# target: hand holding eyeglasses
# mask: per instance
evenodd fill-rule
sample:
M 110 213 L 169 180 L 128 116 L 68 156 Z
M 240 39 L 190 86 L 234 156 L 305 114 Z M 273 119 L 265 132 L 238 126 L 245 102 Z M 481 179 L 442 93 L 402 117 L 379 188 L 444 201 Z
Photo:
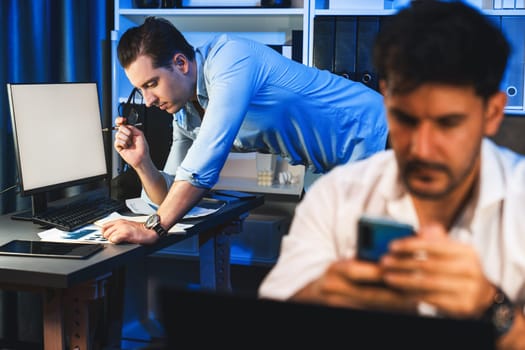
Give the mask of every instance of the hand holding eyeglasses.
M 135 96 L 138 94 L 140 98 L 140 102 L 137 104 L 142 104 L 142 96 L 140 92 L 137 88 L 134 88 L 130 94 L 123 108 L 124 104 L 119 104 L 119 115 L 126 119 L 124 123 L 120 125 L 129 125 L 137 127 L 144 125 L 139 121 L 140 116 L 134 106 L 138 103 L 135 100 Z M 116 125 L 110 128 L 103 128 L 102 131 L 105 132 L 112 130 L 117 130 L 121 126 Z
M 144 124 L 141 122 L 137 122 L 139 117 L 139 115 L 137 111 L 133 108 L 131 108 L 130 114 L 122 125 L 128 125 L 134 126 L 136 127 L 141 126 Z M 120 126 L 114 125 L 116 126 L 114 126 L 110 128 L 104 128 L 101 130 L 106 132 L 110 130 L 118 130 Z

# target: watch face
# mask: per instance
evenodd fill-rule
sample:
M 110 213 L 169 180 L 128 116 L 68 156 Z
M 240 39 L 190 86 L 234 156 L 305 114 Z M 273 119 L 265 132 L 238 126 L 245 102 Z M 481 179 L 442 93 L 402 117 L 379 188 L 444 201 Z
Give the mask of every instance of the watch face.
M 494 298 L 494 302 L 491 306 L 487 311 L 487 314 L 495 329 L 497 336 L 501 336 L 505 334 L 512 327 L 514 319 L 514 307 L 512 303 L 504 293 L 500 290 L 498 290 Z
M 498 331 L 506 331 L 511 328 L 513 321 L 514 316 L 514 312 L 513 308 L 509 305 L 505 304 L 502 304 L 495 306 L 493 317 L 493 324 L 497 327 Z
M 159 236 L 160 237 L 166 236 L 169 232 L 163 228 L 160 224 L 160 216 L 157 214 L 153 214 L 149 216 L 144 224 L 144 227 L 148 229 L 153 229 Z
M 152 228 L 159 223 L 160 220 L 158 219 L 160 218 L 157 214 L 153 214 L 148 217 L 146 221 L 145 226 L 150 229 Z

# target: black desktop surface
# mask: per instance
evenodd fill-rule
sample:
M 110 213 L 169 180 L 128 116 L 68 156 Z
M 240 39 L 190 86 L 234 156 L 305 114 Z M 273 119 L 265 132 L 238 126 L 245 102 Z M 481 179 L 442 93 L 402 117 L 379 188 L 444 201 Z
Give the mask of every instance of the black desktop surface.
M 161 315 L 160 319 L 165 331 L 165 338 L 162 343 L 163 349 L 199 347 L 213 342 L 229 349 L 247 349 L 268 347 L 279 348 L 284 344 L 290 344 L 294 348 L 311 348 L 316 345 L 323 349 L 341 348 L 358 349 L 474 349 L 478 350 L 495 348 L 495 340 L 492 326 L 486 322 L 479 321 L 436 318 L 338 308 L 317 305 L 257 299 L 253 297 L 198 290 L 188 290 L 174 286 L 158 288 Z

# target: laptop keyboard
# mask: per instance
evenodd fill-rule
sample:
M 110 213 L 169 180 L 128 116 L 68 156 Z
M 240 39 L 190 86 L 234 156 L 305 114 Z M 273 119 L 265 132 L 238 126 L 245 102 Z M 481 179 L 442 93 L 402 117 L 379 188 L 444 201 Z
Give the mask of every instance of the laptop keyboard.
M 92 199 L 59 207 L 55 207 L 49 208 L 45 211 L 35 215 L 32 220 L 35 223 L 47 226 L 51 226 L 64 231 L 73 231 L 86 225 L 91 224 L 97 220 L 105 217 L 113 212 L 126 209 L 125 202 L 106 197 Z

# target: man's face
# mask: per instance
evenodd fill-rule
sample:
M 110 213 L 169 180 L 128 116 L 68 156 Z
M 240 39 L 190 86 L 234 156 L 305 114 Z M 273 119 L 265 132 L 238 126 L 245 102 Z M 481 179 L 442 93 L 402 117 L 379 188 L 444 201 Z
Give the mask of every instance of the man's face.
M 391 95 L 387 89 L 383 89 L 390 131 L 391 145 L 395 153 L 402 179 L 411 194 L 422 199 L 437 200 L 455 192 L 468 191 L 478 175 L 480 167 L 480 149 L 483 136 L 496 133 L 499 122 L 495 125 L 489 117 L 495 111 L 490 107 L 493 102 L 484 103 L 481 97 L 476 96 L 472 88 L 435 84 L 425 84 L 410 93 Z
M 128 78 L 132 85 L 139 88 L 148 107 L 153 105 L 158 106 L 161 110 L 165 110 L 170 113 L 174 113 L 181 109 L 194 95 L 194 84 L 189 73 L 189 62 L 182 56 L 182 61 L 180 58 L 180 53 L 174 57 L 172 64 L 168 67 L 153 68 L 151 57 L 142 55 L 137 58 L 125 71 Z

